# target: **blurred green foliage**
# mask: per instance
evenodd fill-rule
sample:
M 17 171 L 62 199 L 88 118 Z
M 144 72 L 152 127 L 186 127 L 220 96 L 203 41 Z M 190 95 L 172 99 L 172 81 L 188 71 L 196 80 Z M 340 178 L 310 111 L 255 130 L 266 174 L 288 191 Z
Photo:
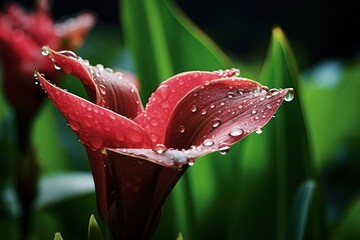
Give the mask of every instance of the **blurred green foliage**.
M 155 239 L 210 239 L 359 239 L 360 201 L 359 195 L 360 171 L 359 155 L 360 133 L 360 109 L 357 105 L 357 92 L 360 87 L 360 59 L 346 59 L 324 62 L 306 71 L 298 71 L 295 58 L 290 45 L 280 28 L 273 29 L 267 56 L 259 56 L 257 63 L 250 63 L 243 59 L 232 59 L 236 65 L 203 33 L 191 23 L 170 0 L 143 1 L 121 0 L 119 4 L 123 33 L 113 27 L 98 25 L 90 35 L 83 47 L 78 51 L 78 55 L 90 60 L 91 64 L 101 63 L 108 67 L 119 68 L 135 71 L 141 82 L 141 92 L 144 103 L 160 82 L 179 72 L 190 70 L 216 70 L 221 68 L 236 67 L 242 69 L 242 76 L 252 78 L 270 87 L 294 87 L 295 99 L 281 108 L 276 117 L 264 129 L 260 136 L 254 134 L 233 147 L 225 157 L 215 153 L 198 160 L 179 182 L 165 205 L 163 216 Z M 33 125 L 32 138 L 40 163 L 42 176 L 39 186 L 39 196 L 33 216 L 31 236 L 35 239 L 51 239 L 59 231 L 65 239 L 85 239 L 87 235 L 88 220 L 91 214 L 96 214 L 95 198 L 85 152 L 83 148 L 56 109 L 47 100 Z M 14 190 L 13 167 L 12 162 L 16 156 L 13 131 L 11 110 L 0 93 L 0 239 L 18 239 L 19 208 Z M 63 79 L 61 86 L 78 95 L 86 96 L 79 82 L 68 76 Z M 69 187 L 75 178 L 79 181 L 75 188 Z M 54 239 L 62 239 L 58 233 Z M 104 228 L 100 222 L 100 227 L 105 234 Z M 54 191 L 46 190 L 47 186 Z

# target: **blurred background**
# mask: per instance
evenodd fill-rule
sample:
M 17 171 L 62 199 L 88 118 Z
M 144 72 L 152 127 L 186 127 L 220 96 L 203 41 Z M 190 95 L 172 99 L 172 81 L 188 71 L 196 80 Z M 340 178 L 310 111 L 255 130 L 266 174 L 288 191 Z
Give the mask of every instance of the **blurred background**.
M 340 3 L 335 1 L 252 1 L 248 0 L 244 1 L 224 0 L 220 3 L 216 1 L 196 0 L 176 0 L 177 3 L 188 17 L 193 21 L 228 54 L 252 60 L 264 55 L 267 48 L 271 29 L 275 26 L 281 26 L 292 44 L 297 58 L 300 69 L 309 68 L 313 64 L 325 59 L 344 58 L 352 58 L 358 55 L 360 50 L 360 35 L 357 30 L 360 29 L 360 17 L 354 1 L 345 0 Z M 52 14 L 58 21 L 67 16 L 71 16 L 86 9 L 97 14 L 99 24 L 107 24 L 120 27 L 119 21 L 120 17 L 117 9 L 118 2 L 114 0 L 92 1 L 72 1 L 74 2 L 52 0 Z M 17 1 L 30 10 L 33 6 L 33 0 Z M 1 0 L 2 7 L 6 1 Z

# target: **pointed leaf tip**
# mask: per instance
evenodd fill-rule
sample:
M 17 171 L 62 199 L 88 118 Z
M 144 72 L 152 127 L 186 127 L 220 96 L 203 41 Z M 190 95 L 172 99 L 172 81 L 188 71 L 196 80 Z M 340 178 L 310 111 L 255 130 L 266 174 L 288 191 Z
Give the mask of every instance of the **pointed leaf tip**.
M 54 240 L 63 240 L 62 235 L 61 237 L 61 233 L 57 232 L 56 234 L 55 232 Z
M 94 215 L 92 214 L 90 217 L 89 221 L 88 232 L 88 240 L 102 240 L 104 239 L 100 228 L 98 224 Z

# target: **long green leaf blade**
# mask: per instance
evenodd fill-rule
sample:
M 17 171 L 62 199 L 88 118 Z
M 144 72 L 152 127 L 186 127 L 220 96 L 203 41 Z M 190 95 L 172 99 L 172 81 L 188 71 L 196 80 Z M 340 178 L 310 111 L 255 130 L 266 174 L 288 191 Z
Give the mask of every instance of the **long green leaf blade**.
M 290 218 L 288 224 L 286 235 L 286 240 L 302 240 L 304 236 L 307 220 L 308 215 L 310 211 L 310 207 L 312 202 L 313 193 L 315 190 L 316 184 L 314 180 L 308 180 L 299 187 L 295 200 L 292 206 Z

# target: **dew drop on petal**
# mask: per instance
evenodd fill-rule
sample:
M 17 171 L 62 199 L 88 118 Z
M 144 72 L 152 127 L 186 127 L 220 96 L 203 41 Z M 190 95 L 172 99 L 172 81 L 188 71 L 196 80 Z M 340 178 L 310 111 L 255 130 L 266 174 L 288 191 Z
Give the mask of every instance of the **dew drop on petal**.
M 203 141 L 203 145 L 207 147 L 209 147 L 215 144 L 214 143 L 211 139 L 206 139 Z
M 189 166 L 193 166 L 194 165 L 194 161 L 189 161 L 188 164 Z
M 262 128 L 258 128 L 256 131 L 257 134 L 261 134 L 263 132 Z
M 181 126 L 179 126 L 178 130 L 180 133 L 184 133 L 185 132 L 185 128 L 182 124 Z
M 253 111 L 250 113 L 255 114 L 259 111 L 255 110 L 251 110 Z
M 215 128 L 216 128 L 220 126 L 222 121 L 220 120 L 222 119 L 216 118 L 215 118 L 212 123 L 212 127 Z
M 284 100 L 288 102 L 292 101 L 294 98 L 294 90 L 291 88 L 290 88 L 285 96 Z
M 61 70 L 61 67 L 55 63 L 54 64 L 54 68 L 57 70 Z
M 96 66 L 99 71 L 103 71 L 104 70 L 104 66 L 101 64 L 97 64 Z
M 49 51 L 49 50 L 47 46 L 43 46 L 45 47 L 42 47 L 42 52 L 41 52 L 43 56 L 48 56 L 50 52 Z
M 191 108 L 191 112 L 196 112 L 197 110 L 197 106 L 196 105 L 192 105 Z
M 242 135 L 244 133 L 243 129 L 238 126 L 235 126 L 231 128 L 229 134 L 229 135 L 234 137 Z
M 269 88 L 266 86 L 261 86 L 260 91 L 263 93 L 265 93 L 269 91 Z
M 156 153 L 161 154 L 165 152 L 166 150 L 167 152 L 167 149 L 165 145 L 161 144 L 156 144 L 155 148 L 153 149 Z
M 106 87 L 105 86 L 101 84 L 100 86 L 99 84 L 99 89 L 101 94 L 104 95 L 106 95 Z
M 60 54 L 71 57 L 75 58 L 79 58 L 78 57 L 74 52 L 68 50 L 64 50 L 57 53 L 59 53 Z
M 74 121 L 69 121 L 69 126 L 70 126 L 72 130 L 77 131 L 79 130 L 81 126 L 80 125 L 78 122 Z
M 205 115 L 207 113 L 206 109 L 202 109 L 201 111 L 201 115 Z
M 219 148 L 219 149 L 221 155 L 225 155 L 229 152 L 230 148 L 230 145 L 226 143 L 220 143 Z
M 227 95 L 228 98 L 232 98 L 236 95 L 232 92 L 228 92 Z

